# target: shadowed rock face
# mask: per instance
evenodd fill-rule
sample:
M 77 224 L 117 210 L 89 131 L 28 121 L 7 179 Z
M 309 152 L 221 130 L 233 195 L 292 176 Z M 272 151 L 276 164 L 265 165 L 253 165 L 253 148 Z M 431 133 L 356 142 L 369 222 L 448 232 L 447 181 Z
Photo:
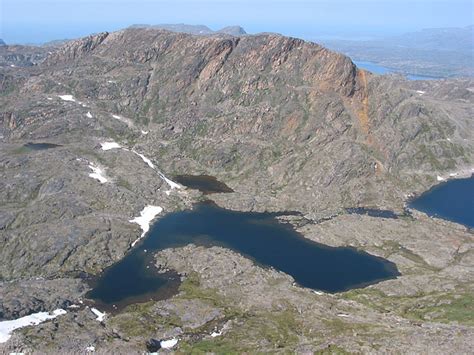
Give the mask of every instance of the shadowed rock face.
M 302 235 L 332 246 L 350 245 L 361 248 L 398 264 L 403 277 L 376 287 L 405 295 L 407 290 L 418 290 L 418 284 L 449 290 L 469 286 L 469 233 L 446 222 L 434 221 L 414 214 L 413 219 L 386 220 L 364 215 L 337 215 L 347 208 L 364 207 L 401 212 L 408 193 L 423 191 L 437 182 L 435 176 L 473 167 L 473 82 L 468 80 L 408 83 L 395 78 L 381 78 L 360 70 L 346 57 L 302 40 L 270 34 L 236 37 L 228 35 L 195 36 L 150 28 L 100 34 L 65 43 L 61 48 L 52 48 L 44 61 L 31 67 L 0 66 L 0 260 L 0 280 L 28 280 L 15 304 L 15 292 L 0 290 L 7 301 L 1 311 L 5 315 L 24 315 L 23 309 L 34 311 L 75 302 L 86 286 L 78 280 L 70 294 L 61 291 L 73 283 L 67 279 L 81 272 L 96 274 L 121 258 L 143 231 L 131 222 L 147 205 L 160 206 L 165 213 L 190 207 L 201 195 L 197 191 L 172 189 L 156 170 L 167 175 L 213 175 L 233 189 L 235 193 L 211 195 L 218 205 L 244 211 L 301 211 Z M 327 313 L 335 302 L 343 313 L 370 315 L 374 324 L 383 319 L 385 328 L 402 321 L 404 329 L 397 341 L 407 349 L 421 331 L 425 343 L 431 343 L 427 328 L 413 327 L 406 318 L 385 319 L 380 310 L 409 309 L 411 298 L 386 301 L 377 292 L 364 294 L 360 297 L 380 297 L 380 309 L 345 310 L 349 303 L 297 293 L 287 279 L 277 295 L 267 300 L 268 307 L 286 308 L 279 298 L 304 299 L 316 320 L 332 318 L 335 334 L 323 334 L 323 338 L 339 339 L 337 315 Z M 79 348 L 72 344 L 70 350 L 81 351 L 95 341 L 90 334 L 83 333 L 82 322 L 106 339 L 114 331 L 99 327 L 91 312 L 81 308 L 77 327 L 71 317 L 63 321 L 62 345 L 71 334 L 81 334 Z M 274 285 L 267 271 L 249 271 L 251 283 Z M 251 292 L 244 308 L 232 311 L 241 322 L 240 316 L 263 300 Z M 33 150 L 22 147 L 30 141 L 61 145 L 54 149 Z M 55 281 L 51 293 L 45 293 L 38 276 Z M 103 173 L 107 181 L 102 183 L 90 177 L 91 166 Z M 101 150 L 101 143 L 114 141 L 126 149 Z M 191 269 L 196 271 L 191 249 L 181 253 Z M 437 327 L 445 340 L 460 330 Z M 192 298 L 203 294 L 194 283 L 187 286 Z M 162 339 L 173 338 L 178 333 L 160 329 Z M 320 323 L 307 325 L 307 329 L 333 329 Z M 321 225 L 306 223 L 334 215 Z M 24 46 L 17 53 L 36 53 Z M 114 338 L 121 350 L 124 345 L 122 338 Z M 151 160 L 156 171 L 138 153 Z M 270 350 L 263 341 L 258 349 Z M 44 346 L 41 339 L 31 346 Z M 321 302 L 321 310 L 310 307 Z M 392 340 L 392 331 L 383 336 Z M 239 286 L 231 292 L 243 293 Z M 137 350 L 133 341 L 127 347 Z M 308 340 L 317 336 L 309 332 Z M 320 349 L 323 343 L 309 349 Z
M 48 49 L 41 47 L 24 46 L 18 45 L 5 45 L 0 44 L 0 67 L 8 66 L 21 67 L 29 67 L 34 66 L 40 63 L 45 59 L 48 54 Z
M 319 46 L 297 39 L 268 34 L 242 37 L 196 37 L 151 29 L 131 29 L 110 34 L 105 33 L 69 43 L 49 57 L 43 69 L 66 81 L 74 77 L 74 93 L 79 97 L 100 103 L 103 109 L 119 112 L 143 123 L 152 130 L 156 140 L 148 144 L 156 152 L 156 141 L 175 142 L 162 149 L 172 170 L 197 169 L 225 175 L 237 184 L 252 185 L 252 193 L 265 193 L 268 189 L 284 194 L 291 209 L 313 209 L 310 205 L 318 204 L 318 209 L 357 204 L 395 204 L 405 186 L 397 186 L 400 180 L 410 179 L 410 189 L 423 189 L 432 182 L 433 171 L 441 171 L 472 163 L 472 146 L 465 147 L 473 131 L 462 129 L 473 124 L 466 118 L 470 110 L 468 106 L 434 101 L 389 79 L 376 77 L 356 68 L 348 58 Z M 34 82 L 40 90 L 57 91 L 47 74 Z M 447 137 L 458 133 L 452 144 L 445 144 Z M 468 102 L 472 102 L 472 94 L 464 88 Z M 172 159 L 178 155 L 185 159 Z M 242 180 L 244 173 L 250 177 Z

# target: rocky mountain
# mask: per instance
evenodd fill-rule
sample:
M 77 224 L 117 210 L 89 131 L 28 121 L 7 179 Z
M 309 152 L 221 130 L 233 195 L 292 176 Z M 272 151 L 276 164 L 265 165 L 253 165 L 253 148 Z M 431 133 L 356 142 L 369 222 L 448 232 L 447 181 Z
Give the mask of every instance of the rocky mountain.
M 47 48 L 32 46 L 10 45 L 0 46 L 0 66 L 12 66 L 27 67 L 34 66 L 38 64 L 44 60 L 48 54 L 49 50 Z
M 69 39 L 56 39 L 58 40 L 54 40 L 46 42 L 42 44 L 42 47 L 49 47 L 53 48 L 58 47 L 63 45 L 67 42 L 71 40 Z
M 1 38 L 0 41 L 0 46 L 5 46 L 6 44 Z
M 202 25 L 173 24 L 160 24 L 156 25 L 137 24 L 129 27 L 135 29 L 139 28 L 158 29 L 181 33 L 193 34 L 196 35 L 210 35 L 218 33 L 231 35 L 236 36 L 240 36 L 246 34 L 245 30 L 239 26 L 228 26 L 216 31 L 211 30 L 209 27 Z
M 238 26 L 227 26 L 217 31 L 218 33 L 222 33 L 235 36 L 239 36 L 247 34 L 246 32 L 242 27 Z
M 402 213 L 409 196 L 437 184 L 437 177 L 471 170 L 474 164 L 473 80 L 408 82 L 398 78 L 380 77 L 357 68 L 346 56 L 298 39 L 269 34 L 250 36 L 193 36 L 150 28 L 132 28 L 118 32 L 102 33 L 66 43 L 33 67 L 0 67 L 0 204 L 0 261 L 0 318 L 10 319 L 33 312 L 80 304 L 88 287 L 80 275 L 95 275 L 125 255 L 140 232 L 138 225 L 128 222 L 148 205 L 160 205 L 166 213 L 190 207 L 202 197 L 197 191 L 177 189 L 165 178 L 180 174 L 209 174 L 228 184 L 236 192 L 211 196 L 219 206 L 246 211 L 300 211 L 302 216 L 287 220 L 306 237 L 327 245 L 356 247 L 395 262 L 403 276 L 366 288 L 338 294 L 317 293 L 293 286 L 290 276 L 258 266 L 228 249 L 187 247 L 166 250 L 156 256 L 160 263 L 180 272 L 185 280 L 178 295 L 166 300 L 133 306 L 111 316 L 101 325 L 85 306 L 39 328 L 19 330 L 0 350 L 11 351 L 28 350 L 58 352 L 82 351 L 93 344 L 104 351 L 142 352 L 148 338 L 181 336 L 181 351 L 197 349 L 204 351 L 317 351 L 329 348 L 363 351 L 392 351 L 395 342 L 399 351 L 468 352 L 474 338 L 471 320 L 458 316 L 463 304 L 472 300 L 472 234 L 466 228 L 418 213 L 396 220 L 345 214 L 346 207 L 382 208 Z M 35 150 L 24 145 L 29 142 L 56 144 Z M 225 330 L 221 339 L 208 336 L 215 326 Z M 126 149 L 110 149 L 112 142 Z M 206 269 L 205 261 L 214 260 Z

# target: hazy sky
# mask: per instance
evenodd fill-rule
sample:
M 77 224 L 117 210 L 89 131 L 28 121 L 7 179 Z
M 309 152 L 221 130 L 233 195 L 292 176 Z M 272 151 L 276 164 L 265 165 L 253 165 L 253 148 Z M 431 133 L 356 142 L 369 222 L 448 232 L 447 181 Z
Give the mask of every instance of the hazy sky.
M 79 37 L 94 32 L 119 29 L 133 24 L 142 23 L 152 24 L 167 23 L 205 24 L 214 29 L 228 25 L 237 24 L 241 25 L 250 33 L 268 31 L 309 38 L 316 35 L 357 36 L 398 33 L 432 27 L 466 26 L 474 23 L 473 14 L 473 0 L 293 0 L 114 0 L 0 0 L 0 37 L 8 43 L 37 43 L 55 39 Z

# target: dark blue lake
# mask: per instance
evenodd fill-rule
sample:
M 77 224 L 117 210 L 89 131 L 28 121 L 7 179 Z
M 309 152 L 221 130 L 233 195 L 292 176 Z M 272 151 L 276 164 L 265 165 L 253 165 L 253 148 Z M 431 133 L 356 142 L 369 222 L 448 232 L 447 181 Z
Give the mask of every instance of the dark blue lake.
M 192 189 L 196 189 L 200 191 L 204 194 L 221 193 L 230 193 L 234 191 L 222 182 L 218 181 L 215 177 L 207 175 L 174 175 L 174 181 Z
M 279 222 L 276 218 L 277 214 L 265 213 L 236 212 L 220 208 L 212 203 L 198 203 L 193 209 L 169 214 L 157 221 L 143 241 L 120 261 L 105 271 L 95 284 L 94 288 L 87 296 L 104 305 L 129 303 L 143 299 L 154 298 L 152 294 L 169 293 L 170 287 L 176 289 L 176 275 L 161 275 L 156 272 L 152 254 L 162 249 L 183 246 L 191 243 L 207 246 L 216 245 L 232 249 L 252 259 L 258 264 L 265 267 L 271 267 L 291 275 L 299 285 L 317 290 L 332 292 L 338 292 L 375 283 L 382 280 L 393 278 L 399 275 L 396 265 L 383 259 L 352 248 L 334 248 L 313 242 L 303 237 L 288 224 Z
M 463 179 L 454 179 L 436 186 L 410 203 L 410 207 L 426 213 L 431 216 L 435 216 L 468 226 L 474 229 L 474 175 L 469 178 Z
M 399 73 L 397 70 L 382 66 L 372 62 L 364 61 L 354 61 L 356 60 L 352 61 L 360 68 L 364 69 L 373 73 L 381 75 L 393 73 Z M 428 76 L 416 75 L 410 74 L 405 75 L 405 77 L 409 80 L 431 80 L 440 79 L 440 78 Z

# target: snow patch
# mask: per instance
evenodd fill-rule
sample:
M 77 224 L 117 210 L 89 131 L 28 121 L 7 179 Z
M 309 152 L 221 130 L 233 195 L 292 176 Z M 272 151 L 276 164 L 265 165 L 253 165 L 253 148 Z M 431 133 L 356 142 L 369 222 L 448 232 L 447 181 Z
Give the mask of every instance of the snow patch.
M 422 95 L 426 93 L 427 92 L 420 90 L 415 91 L 421 96 Z
M 92 114 L 90 113 L 92 112 L 87 112 L 86 117 L 91 118 L 93 118 Z
M 215 332 L 215 331 L 210 334 L 210 336 L 214 338 L 215 337 L 221 336 L 223 332 L 222 331 L 222 330 L 218 332 Z
M 164 174 L 160 173 L 159 173 L 161 178 L 170 186 L 171 190 L 176 188 L 177 189 L 181 189 L 181 185 L 178 184 L 174 182 L 167 178 Z
M 446 179 L 438 175 L 437 177 L 437 181 L 441 181 L 439 182 L 444 181 L 446 180 Z
M 138 224 L 141 228 L 143 232 L 139 238 L 133 242 L 131 246 L 133 247 L 149 230 L 151 221 L 159 214 L 163 211 L 163 207 L 148 205 L 141 212 L 139 217 L 135 217 L 134 219 L 130 220 L 129 221 L 129 222 Z
M 75 102 L 76 102 L 75 98 L 71 95 L 58 95 L 58 97 L 64 101 Z
M 101 145 L 102 150 L 106 151 L 108 150 L 121 148 L 121 147 L 118 143 L 114 142 L 103 142 L 105 143 L 100 143 Z
M 84 349 L 88 352 L 95 352 L 95 347 L 93 346 L 89 346 Z
M 175 189 L 180 189 L 183 187 L 182 186 L 178 184 L 167 178 L 164 174 L 157 170 L 157 172 L 161 179 L 167 183 L 170 186 L 171 190 Z M 151 160 L 144 156 L 144 155 L 132 150 L 136 155 L 140 156 L 143 161 L 151 168 L 155 170 L 156 170 L 155 166 L 151 161 Z M 169 193 L 166 194 L 169 195 Z
M 56 309 L 51 314 L 47 312 L 42 312 L 36 313 L 23 317 L 13 320 L 4 321 L 0 322 L 0 343 L 5 343 L 11 337 L 11 333 L 16 329 L 39 324 L 47 320 L 53 319 L 60 315 L 63 315 L 67 313 L 64 309 Z
M 99 181 L 100 183 L 104 183 L 108 181 L 103 171 L 100 167 L 96 166 L 94 166 L 91 162 L 89 165 L 89 168 L 94 172 L 89 174 L 90 177 Z
M 106 315 L 106 313 L 103 313 L 99 311 L 99 310 L 95 308 L 91 308 L 91 312 L 95 314 L 97 316 L 96 320 L 100 322 L 101 322 L 105 319 Z
M 166 349 L 170 349 L 174 347 L 178 342 L 178 339 L 174 338 L 169 340 L 164 340 L 160 342 L 160 344 L 161 348 Z
M 150 132 L 148 131 L 140 130 L 142 131 L 140 132 L 144 135 L 146 135 Z
M 141 157 L 141 158 L 147 165 L 153 169 L 155 169 L 155 167 L 153 163 L 152 164 L 151 160 L 146 157 L 142 154 L 139 153 L 135 151 L 133 151 L 134 153 L 140 157 Z
M 133 126 L 133 125 L 127 118 L 121 117 L 123 116 L 113 114 L 112 117 L 120 121 L 125 123 L 129 126 Z

